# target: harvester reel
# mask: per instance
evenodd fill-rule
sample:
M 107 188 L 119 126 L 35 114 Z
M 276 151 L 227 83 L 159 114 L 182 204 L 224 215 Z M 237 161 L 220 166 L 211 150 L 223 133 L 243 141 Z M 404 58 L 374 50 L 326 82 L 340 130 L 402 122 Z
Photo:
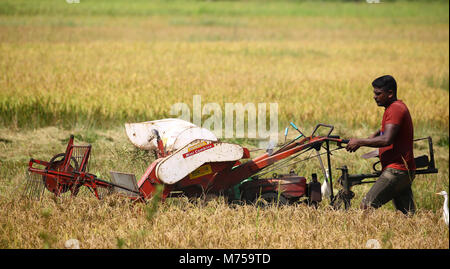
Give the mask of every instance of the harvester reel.
M 75 196 L 78 192 L 79 187 L 75 183 L 73 187 L 67 184 L 60 184 L 57 179 L 43 175 L 43 182 L 46 188 L 57 196 L 70 190 Z M 64 157 L 66 153 L 61 153 L 52 157 L 49 163 L 51 163 L 45 169 L 49 170 L 63 171 Z M 74 157 L 71 157 L 68 169 L 68 173 L 79 169 L 78 163 Z

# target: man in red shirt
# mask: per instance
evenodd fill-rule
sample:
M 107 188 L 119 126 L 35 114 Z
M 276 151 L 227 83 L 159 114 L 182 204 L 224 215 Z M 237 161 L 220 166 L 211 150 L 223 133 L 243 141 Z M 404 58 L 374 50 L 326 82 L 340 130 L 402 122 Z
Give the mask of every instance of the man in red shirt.
M 376 78 L 372 83 L 375 100 L 377 105 L 385 108 L 381 125 L 381 129 L 376 132 L 366 139 L 360 139 L 354 138 L 350 140 L 346 148 L 350 152 L 356 151 L 359 147 L 363 146 L 379 148 L 379 156 L 382 167 L 382 172 L 379 178 L 363 199 L 361 203 L 361 208 L 365 209 L 369 207 L 377 208 L 392 200 L 396 209 L 400 210 L 405 214 L 415 214 L 415 207 L 411 187 L 415 174 L 416 169 L 414 160 L 413 149 L 413 138 L 414 136 L 412 120 L 408 108 L 402 101 L 397 99 L 397 85 L 395 79 L 389 75 Z

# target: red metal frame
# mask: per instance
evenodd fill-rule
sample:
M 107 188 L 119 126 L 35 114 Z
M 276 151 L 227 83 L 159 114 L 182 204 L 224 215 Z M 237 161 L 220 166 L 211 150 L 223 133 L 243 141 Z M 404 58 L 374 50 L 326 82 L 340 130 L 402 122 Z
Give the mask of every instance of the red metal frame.
M 72 196 L 77 196 L 80 186 L 85 186 L 91 189 L 96 197 L 99 199 L 101 198 L 97 188 L 102 188 L 109 189 L 117 185 L 115 185 L 109 182 L 99 179 L 96 175 L 86 172 L 85 172 L 90 154 L 91 150 L 91 145 L 83 146 L 78 146 L 74 145 L 74 136 L 71 135 L 63 158 L 62 163 L 56 162 L 50 162 L 34 159 L 30 159 L 28 167 L 28 172 L 38 174 L 43 176 L 43 183 L 49 191 L 53 192 L 57 196 L 61 195 L 64 192 L 70 190 Z M 77 149 L 85 149 L 81 162 L 81 164 L 77 169 L 71 166 L 70 161 L 73 157 L 73 152 Z M 33 167 L 34 164 L 40 165 L 46 167 L 43 169 Z M 134 197 L 131 199 L 139 199 L 142 197 Z

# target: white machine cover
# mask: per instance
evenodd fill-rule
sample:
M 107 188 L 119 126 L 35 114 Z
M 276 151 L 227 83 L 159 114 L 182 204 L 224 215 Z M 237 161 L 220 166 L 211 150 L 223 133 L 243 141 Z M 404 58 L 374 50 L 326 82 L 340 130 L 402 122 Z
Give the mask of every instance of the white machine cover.
M 127 135 L 130 140 L 136 147 L 147 150 L 157 149 L 157 142 L 156 137 L 153 132 L 153 128 L 158 131 L 167 152 L 173 152 L 185 146 L 195 140 L 199 139 L 213 141 L 217 141 L 217 137 L 210 130 L 199 127 L 189 122 L 175 118 L 168 118 L 159 120 L 136 123 L 126 123 L 125 126 Z
M 206 163 L 217 162 L 225 162 L 236 161 L 243 158 L 244 152 L 243 148 L 239 145 L 230 143 L 216 142 L 205 140 L 195 140 L 162 160 L 158 164 L 156 168 L 156 177 L 164 183 L 167 184 L 173 184 L 179 181 Z M 214 171 L 209 170 L 204 174 L 209 174 Z

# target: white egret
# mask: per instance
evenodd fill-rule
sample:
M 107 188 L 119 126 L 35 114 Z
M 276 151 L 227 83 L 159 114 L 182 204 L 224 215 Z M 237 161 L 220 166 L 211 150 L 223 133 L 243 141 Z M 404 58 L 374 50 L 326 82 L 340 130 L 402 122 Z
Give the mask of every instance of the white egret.
M 448 227 L 449 223 L 449 217 L 448 200 L 448 195 L 446 191 L 441 191 L 440 193 L 436 193 L 436 194 L 444 196 L 443 214 L 443 217 L 445 222 Z
M 79 241 L 76 239 L 70 239 L 65 242 L 65 248 L 70 249 L 80 249 Z

